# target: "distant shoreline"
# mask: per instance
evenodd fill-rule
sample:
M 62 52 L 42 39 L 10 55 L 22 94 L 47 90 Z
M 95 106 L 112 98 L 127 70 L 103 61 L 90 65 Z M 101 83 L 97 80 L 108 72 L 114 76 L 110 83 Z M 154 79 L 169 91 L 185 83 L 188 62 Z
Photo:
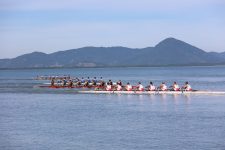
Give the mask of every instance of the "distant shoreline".
M 0 69 L 21 69 L 56 68 L 93 68 L 134 67 L 157 67 L 186 66 L 206 66 L 225 65 L 225 52 L 220 53 L 212 52 L 207 52 L 192 45 L 177 39 L 173 38 L 166 38 L 153 47 L 148 47 L 140 49 L 121 47 L 86 47 L 75 49 L 60 51 L 54 53 L 48 54 L 41 52 L 34 52 L 22 55 L 12 59 L 0 59 Z
M 197 65 L 160 65 L 156 66 L 158 65 L 152 66 L 103 66 L 87 67 L 32 67 L 16 68 L 0 68 L 0 70 L 27 70 L 44 69 L 78 69 L 85 68 L 83 69 L 88 68 L 86 69 L 90 68 L 94 68 L 92 69 L 97 68 L 162 68 L 166 67 L 170 68 L 177 67 L 222 67 L 224 66 L 225 68 L 225 64 L 201 64 Z

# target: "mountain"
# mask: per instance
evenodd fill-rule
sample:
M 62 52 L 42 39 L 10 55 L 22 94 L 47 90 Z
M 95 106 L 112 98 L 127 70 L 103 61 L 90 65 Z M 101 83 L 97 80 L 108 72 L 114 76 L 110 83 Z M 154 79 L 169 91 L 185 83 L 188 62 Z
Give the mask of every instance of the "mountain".
M 161 58 L 161 62 L 164 62 L 164 64 L 170 64 L 172 61 L 172 64 L 207 64 L 223 62 L 224 60 L 225 59 L 221 59 L 216 56 L 211 55 L 208 53 L 196 47 L 189 44 L 173 38 L 169 38 L 164 40 L 155 46 L 155 53 L 156 55 L 160 53 Z
M 196 47 L 182 41 L 178 40 L 174 38 L 167 38 L 159 43 L 154 47 L 150 47 L 139 49 L 134 49 L 123 47 L 85 47 L 76 49 L 61 51 L 49 54 L 47 54 L 40 52 L 35 52 L 28 54 L 22 55 L 12 59 L 0 59 L 0 68 L 21 68 L 44 67 L 101 67 L 124 66 L 157 66 L 180 65 L 206 65 L 225 64 L 225 52 L 221 53 L 211 52 L 208 53 Z
M 224 58 L 225 58 L 225 52 L 221 52 L 223 53 L 220 53 L 220 56 Z

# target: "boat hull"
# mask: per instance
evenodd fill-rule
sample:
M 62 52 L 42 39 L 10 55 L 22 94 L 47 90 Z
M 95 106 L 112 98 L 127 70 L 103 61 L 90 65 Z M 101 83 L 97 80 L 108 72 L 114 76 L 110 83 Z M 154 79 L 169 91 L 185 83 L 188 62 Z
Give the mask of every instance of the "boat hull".
M 73 86 L 69 86 L 55 85 L 54 86 L 48 85 L 40 85 L 35 87 L 44 88 L 51 88 L 55 89 L 64 88 L 79 88 L 77 89 L 82 88 L 90 88 L 88 89 L 95 88 L 99 88 L 100 89 L 105 87 L 97 86 L 77 86 L 79 85 Z
M 212 94 L 225 95 L 225 91 L 78 91 L 78 93 L 95 94 L 134 94 L 141 95 L 158 94 Z

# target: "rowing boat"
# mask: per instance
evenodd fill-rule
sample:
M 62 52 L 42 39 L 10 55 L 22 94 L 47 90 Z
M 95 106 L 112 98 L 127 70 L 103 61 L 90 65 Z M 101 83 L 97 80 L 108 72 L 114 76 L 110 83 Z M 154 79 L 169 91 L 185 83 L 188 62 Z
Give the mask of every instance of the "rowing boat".
M 75 88 L 92 89 L 96 89 L 94 88 L 101 89 L 99 90 L 82 90 L 76 91 L 77 93 L 90 94 L 133 94 L 140 95 L 157 94 L 208 94 L 221 95 L 225 95 L 225 91 L 204 91 L 200 90 L 186 91 L 109 91 L 101 90 L 105 88 L 102 86 L 97 85 L 95 86 L 88 86 L 78 85 L 70 87 L 71 86 L 54 85 L 55 86 L 47 85 L 40 85 L 35 87 L 44 88 L 51 88 L 55 89 L 62 88 Z
M 65 85 L 67 86 L 59 85 L 52 85 L 54 86 L 50 85 L 40 85 L 35 87 L 44 88 L 51 88 L 55 89 L 62 88 L 97 88 L 101 89 L 105 87 L 103 87 L 98 85 L 94 86 L 94 85 L 89 86 L 79 85 L 71 86 Z
M 221 95 L 225 95 L 225 91 L 91 91 L 93 90 L 89 91 L 88 90 L 86 91 L 78 91 L 78 93 L 93 94 L 135 94 L 140 95 L 157 94 L 208 94 Z

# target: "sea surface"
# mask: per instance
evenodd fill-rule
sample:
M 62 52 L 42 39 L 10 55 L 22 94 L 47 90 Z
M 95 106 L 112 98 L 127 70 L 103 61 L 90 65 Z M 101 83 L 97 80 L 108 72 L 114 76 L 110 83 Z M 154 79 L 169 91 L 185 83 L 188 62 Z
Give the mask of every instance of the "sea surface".
M 225 150 L 225 95 L 212 95 L 208 94 L 200 95 L 154 95 L 134 95 L 112 94 L 78 94 L 75 89 L 56 89 L 38 88 L 37 85 L 44 84 L 50 81 L 34 80 L 38 75 L 69 75 L 75 77 L 95 77 L 113 81 L 122 80 L 124 83 L 129 82 L 134 85 L 141 81 L 145 86 L 152 80 L 157 86 L 164 80 L 169 87 L 176 80 L 181 86 L 185 81 L 189 81 L 193 88 L 198 90 L 219 91 L 225 91 L 225 66 L 216 66 L 212 67 L 151 67 L 129 68 L 78 68 L 56 69 L 28 69 L 0 70 L 0 150 L 97 150 L 101 149 L 108 150 L 147 150 L 151 149 L 158 150 Z

